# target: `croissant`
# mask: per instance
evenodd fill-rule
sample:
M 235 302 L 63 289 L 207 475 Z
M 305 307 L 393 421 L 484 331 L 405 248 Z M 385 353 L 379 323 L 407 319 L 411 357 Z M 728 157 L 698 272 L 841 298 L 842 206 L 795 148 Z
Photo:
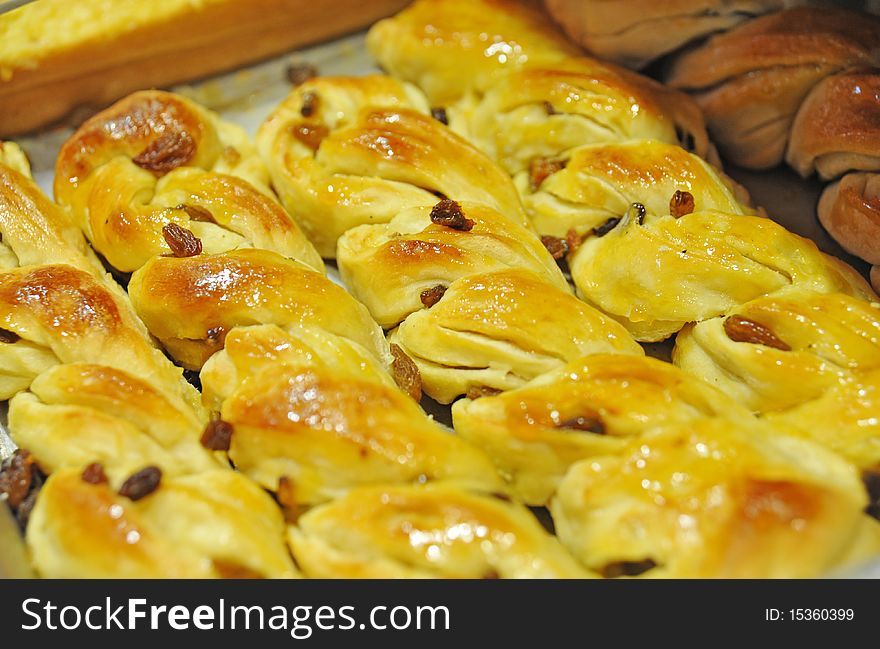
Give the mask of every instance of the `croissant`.
M 511 221 L 491 208 L 476 203 L 462 203 L 457 206 L 468 222 L 467 228 L 448 227 L 436 207 L 417 207 L 404 210 L 386 224 L 364 225 L 349 230 L 338 240 L 337 261 L 342 280 L 354 296 L 367 306 L 374 318 L 385 328 L 391 328 L 432 302 L 435 293 L 438 297 L 457 279 L 484 272 L 519 268 L 530 271 L 548 285 L 547 290 L 569 292 L 569 287 L 555 260 L 541 241 L 532 231 Z
M 688 323 L 720 316 L 735 307 L 758 297 L 775 293 L 792 286 L 823 293 L 840 292 L 865 300 L 877 300 L 870 287 L 854 270 L 836 259 L 821 253 L 813 242 L 793 234 L 767 218 L 707 211 L 690 213 L 678 218 L 670 215 L 656 217 L 644 216 L 641 206 L 636 205 L 620 220 L 611 220 L 608 227 L 596 228 L 570 256 L 571 273 L 582 297 L 622 322 L 638 341 L 661 341 Z
M 184 257 L 155 257 L 133 274 L 129 286 L 129 294 L 135 309 L 148 328 L 184 368 L 199 369 L 212 354 L 222 348 L 224 335 L 234 326 L 261 324 L 275 324 L 283 326 L 315 326 L 348 338 L 362 345 L 378 359 L 388 361 L 389 353 L 382 332 L 365 309 L 338 285 L 307 265 L 266 250 L 242 249 L 219 254 Z
M 855 468 L 835 454 L 811 442 L 768 430 L 759 424 L 709 419 L 659 430 L 634 439 L 624 450 L 608 457 L 586 459 L 570 468 L 550 506 L 559 540 L 586 567 L 608 577 L 622 576 L 742 578 L 807 577 L 822 575 L 855 559 L 853 548 L 863 547 L 876 554 L 880 540 L 876 523 L 863 514 L 866 496 Z
M 870 15 L 829 8 L 801 7 L 767 15 L 742 24 L 726 33 L 713 36 L 704 43 L 674 59 L 666 79 L 673 87 L 691 91 L 703 110 L 713 139 L 725 157 L 737 165 L 759 169 L 772 167 L 782 162 L 795 116 L 814 86 L 828 76 L 847 69 L 878 64 L 876 43 L 880 34 L 880 20 Z M 811 120 L 801 124 L 804 129 L 830 134 L 835 126 Z M 827 113 L 837 113 L 836 108 L 828 106 Z
M 321 259 L 294 222 L 271 195 L 267 187 L 268 174 L 243 130 L 181 96 L 157 91 L 141 91 L 128 96 L 84 123 L 63 145 L 56 164 L 55 198 L 68 209 L 96 250 L 117 270 L 131 273 L 157 254 L 185 254 L 196 248 L 212 253 L 249 246 L 267 249 L 298 260 L 318 270 L 324 269 Z
M 315 78 L 297 87 L 261 126 L 256 140 L 268 165 L 274 185 L 286 207 L 295 216 L 323 257 L 335 257 L 337 239 L 347 230 L 363 223 L 386 223 L 405 208 L 435 205 L 438 196 L 488 205 L 516 223 L 527 225 L 517 193 L 508 176 L 477 150 L 429 115 L 427 103 L 416 88 L 390 78 L 374 75 L 360 78 L 344 77 Z
M 541 526 L 525 507 L 509 501 L 501 495 L 489 495 L 444 485 L 365 487 L 353 490 L 341 498 L 310 510 L 289 529 L 290 544 L 297 562 L 309 578 L 582 578 L 590 576 Z
M 452 282 L 435 305 L 412 314 L 396 329 L 389 334 L 389 341 L 400 346 L 419 368 L 425 393 L 441 403 L 447 403 L 471 390 L 494 391 L 516 388 L 538 375 L 561 366 L 567 361 L 591 353 L 613 353 L 641 356 L 643 351 L 622 326 L 577 299 L 569 293 L 552 287 L 528 271 L 511 269 L 468 276 Z
M 648 213 L 662 215 L 675 211 L 679 216 L 689 211 L 715 210 L 731 214 L 753 214 L 746 193 L 719 171 L 694 154 L 689 153 L 680 147 L 653 140 L 635 140 L 628 142 L 579 146 L 557 159 L 538 160 L 527 172 L 520 172 L 514 179 L 532 223 L 541 234 L 564 238 L 573 229 L 578 235 L 588 232 L 625 213 L 633 203 L 640 203 Z
M 759 298 L 733 308 L 723 316 L 686 326 L 677 337 L 672 360 L 684 370 L 713 384 L 753 411 L 770 411 L 786 409 L 816 398 L 834 386 L 849 380 L 858 372 L 880 368 L 880 304 L 867 302 L 841 293 L 819 294 L 793 287 L 781 294 Z
M 52 473 L 42 488 L 26 529 L 26 542 L 37 574 L 47 578 L 286 578 L 298 576 L 284 541 L 285 526 L 281 512 L 270 496 L 242 475 L 230 470 L 214 470 L 186 476 L 167 476 L 148 467 L 120 485 L 109 482 L 92 466 L 86 473 L 66 468 Z
M 754 16 L 782 8 L 786 4 L 793 4 L 779 0 L 736 0 L 720 2 L 711 0 L 679 0 L 659 2 L 639 0 L 545 0 L 546 7 L 571 38 L 601 58 L 634 68 L 642 68 L 652 61 L 689 43 L 716 32 L 728 30 Z
M 722 392 L 669 364 L 649 357 L 598 354 L 574 360 L 559 368 L 541 375 L 523 386 L 498 395 L 459 400 L 452 407 L 454 427 L 462 437 L 488 453 L 519 499 L 531 505 L 546 504 L 571 466 L 581 459 L 619 453 L 626 447 L 628 440 L 655 428 L 715 417 L 738 421 L 751 419 L 749 412 Z

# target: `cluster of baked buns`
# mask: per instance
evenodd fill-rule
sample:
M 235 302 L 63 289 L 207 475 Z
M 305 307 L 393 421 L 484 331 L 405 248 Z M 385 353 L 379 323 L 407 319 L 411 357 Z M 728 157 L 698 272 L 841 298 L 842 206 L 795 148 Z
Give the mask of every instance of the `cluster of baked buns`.
M 0 149 L 0 396 L 9 400 L 9 433 L 22 450 L 6 464 L 0 482 L 23 523 L 34 569 L 46 577 L 791 577 L 823 575 L 880 554 L 877 494 L 880 464 L 880 303 L 868 283 L 852 269 L 758 213 L 743 190 L 717 169 L 698 106 L 689 96 L 585 55 L 558 33 L 537 6 L 517 0 L 421 0 L 371 29 L 367 45 L 388 75 L 304 79 L 263 123 L 253 144 L 240 129 L 183 97 L 160 91 L 136 92 L 86 121 L 64 144 L 57 160 L 53 202 L 41 194 L 13 144 Z M 452 430 L 424 412 L 422 395 L 451 406 Z M 325 259 L 336 265 L 344 288 L 326 276 Z M 671 362 L 653 357 L 674 337 Z M 550 521 L 539 522 L 535 508 L 548 508 Z
M 705 113 L 710 134 L 727 161 L 751 169 L 767 169 L 785 162 L 804 178 L 816 175 L 828 184 L 818 203 L 818 216 L 823 226 L 843 248 L 873 265 L 871 278 L 876 290 L 880 285 L 880 63 L 880 17 L 829 6 L 804 6 L 803 0 L 739 0 L 724 3 L 701 0 L 647 3 L 635 0 L 546 0 L 547 8 L 574 39 L 599 56 L 637 69 L 666 56 L 659 68 L 668 85 L 690 92 Z

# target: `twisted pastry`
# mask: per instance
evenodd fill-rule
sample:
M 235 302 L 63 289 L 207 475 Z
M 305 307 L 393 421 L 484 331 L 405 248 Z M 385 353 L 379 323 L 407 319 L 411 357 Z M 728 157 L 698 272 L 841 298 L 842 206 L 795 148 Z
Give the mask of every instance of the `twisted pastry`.
M 583 299 L 620 320 L 637 340 L 650 341 L 663 340 L 686 324 L 718 316 L 747 301 L 791 287 L 798 287 L 821 293 L 840 292 L 866 300 L 877 300 L 870 287 L 853 269 L 836 259 L 821 253 L 813 242 L 793 234 L 767 218 L 706 211 L 689 213 L 677 218 L 671 215 L 657 217 L 645 216 L 640 206 L 635 206 L 618 222 L 610 221 L 611 229 L 602 228 L 589 235 L 569 258 L 572 276 Z
M 606 576 L 709 577 L 807 577 L 820 575 L 876 553 L 880 545 L 880 527 L 862 513 L 867 500 L 856 470 L 842 458 L 809 441 L 771 432 L 757 423 L 710 419 L 654 431 L 632 441 L 623 452 L 587 459 L 571 467 L 550 506 L 560 541 L 587 567 Z
M 559 155 L 571 147 L 592 142 L 622 141 L 633 138 L 653 138 L 672 143 L 682 141 L 702 156 L 708 153 L 709 146 L 699 109 L 688 97 L 631 72 L 584 57 L 555 31 L 547 18 L 528 3 L 512 0 L 482 0 L 475 2 L 460 0 L 419 0 L 397 15 L 375 24 L 368 35 L 368 48 L 387 71 L 422 88 L 435 106 L 447 106 L 451 127 L 466 136 L 512 174 L 526 168 L 534 158 Z M 486 24 L 493 24 L 493 33 L 486 32 Z M 459 70 L 467 70 L 462 80 Z
M 543 374 L 522 387 L 498 395 L 457 401 L 452 408 L 455 429 L 465 439 L 487 452 L 519 498 L 531 505 L 542 505 L 548 502 L 571 465 L 584 458 L 616 454 L 625 448 L 629 440 L 655 428 L 676 424 L 686 424 L 713 417 L 744 421 L 751 418 L 749 412 L 722 392 L 669 364 L 647 357 L 597 354 L 575 360 L 558 369 Z
M 389 361 L 390 355 L 382 333 L 365 308 L 325 276 L 304 264 L 265 250 L 243 249 L 212 255 L 205 254 L 189 257 L 155 257 L 133 274 L 129 286 L 129 295 L 138 314 L 149 329 L 184 367 L 198 370 L 211 355 L 222 348 L 225 333 L 235 326 L 259 324 L 276 324 L 284 326 L 316 326 L 358 342 L 380 360 Z
M 660 2 L 646 2 L 642 0 L 545 0 L 546 7 L 557 22 L 563 27 L 570 38 L 601 58 L 636 69 L 644 67 L 652 61 L 689 43 L 716 32 L 726 31 L 752 17 L 793 4 L 792 0 L 724 0 L 680 0 Z
M 708 381 L 752 410 L 761 412 L 788 409 L 800 403 L 817 398 L 830 388 L 853 379 L 856 373 L 880 368 L 880 304 L 867 302 L 841 293 L 819 294 L 803 289 L 793 288 L 778 295 L 762 297 L 733 308 L 723 316 L 687 326 L 677 335 L 673 361 L 687 371 Z
M 36 571 L 46 578 L 250 578 L 259 577 L 290 578 L 298 575 L 284 542 L 284 519 L 276 504 L 262 489 L 234 471 L 217 470 L 186 476 L 168 477 L 134 488 L 108 483 L 93 466 L 86 473 L 65 468 L 52 474 L 41 491 L 26 531 L 26 540 Z
M 463 394 L 501 391 L 519 387 L 529 380 L 583 355 L 597 353 L 616 353 L 640 357 L 644 352 L 622 326 L 577 299 L 568 292 L 554 289 L 532 273 L 517 268 L 463 277 L 451 283 L 436 304 L 411 315 L 389 334 L 389 341 L 400 346 L 419 368 L 425 392 L 440 403 L 448 403 Z
M 361 485 L 437 481 L 448 481 L 491 491 L 504 488 L 490 461 L 481 452 L 437 426 L 412 399 L 402 392 L 370 353 L 357 343 L 313 327 L 282 328 L 270 325 L 233 328 L 226 337 L 225 348 L 210 359 L 201 375 L 206 395 L 219 405 L 220 418 L 233 428 L 228 454 L 238 469 L 268 489 L 287 495 L 287 505 L 311 505 L 342 496 L 347 490 Z
M 323 265 L 316 251 L 266 188 L 267 172 L 243 130 L 181 96 L 159 91 L 141 91 L 128 96 L 84 123 L 63 145 L 56 164 L 55 195 L 60 204 L 67 207 L 96 250 L 117 270 L 130 273 L 158 254 L 190 254 L 196 248 L 212 253 L 245 247 L 267 248 L 322 271 Z
M 473 388 L 508 389 L 574 357 L 594 351 L 642 353 L 620 326 L 574 300 L 554 259 L 528 225 L 519 197 L 508 175 L 438 121 L 415 112 L 382 106 L 380 101 L 398 107 L 415 89 L 384 77 L 318 79 L 298 87 L 260 129 L 261 147 L 270 147 L 270 167 L 279 187 L 289 181 L 291 190 L 280 189 L 281 197 L 296 195 L 300 213 L 314 221 L 328 244 L 335 246 L 342 277 L 357 299 L 362 300 L 383 328 L 398 327 L 388 339 L 416 362 L 426 394 L 445 403 Z M 402 180 L 444 195 L 442 200 L 422 188 L 410 203 L 406 187 L 383 204 L 385 215 L 370 207 L 370 222 L 340 234 L 340 229 L 365 221 L 362 200 L 346 178 L 335 172 L 327 181 L 327 169 L 356 169 L 364 187 L 398 191 Z M 326 130 L 314 158 L 290 126 L 312 120 Z M 329 217 L 319 206 L 309 207 L 310 188 L 330 182 L 343 193 L 331 196 Z M 386 124 L 380 132 L 365 124 L 378 115 Z M 559 309 L 559 318 L 546 319 L 547 308 Z M 386 178 L 396 178 L 393 187 L 384 186 Z
M 649 214 L 666 214 L 674 210 L 680 215 L 692 211 L 715 210 L 731 214 L 754 214 L 744 190 L 705 161 L 677 146 L 651 140 L 636 140 L 628 142 L 579 146 L 558 159 L 537 160 L 527 173 L 522 171 L 514 178 L 534 227 L 543 235 L 566 237 L 572 230 L 578 235 L 584 234 L 624 214 L 633 203 L 640 203 Z
M 511 222 L 492 208 L 475 203 L 460 203 L 459 207 L 467 226 L 458 228 L 445 225 L 438 207 L 411 208 L 401 212 L 387 224 L 364 225 L 348 230 L 338 241 L 337 260 L 342 280 L 355 297 L 365 304 L 375 319 L 385 328 L 392 328 L 432 301 L 422 294 L 447 288 L 457 279 L 484 272 L 517 268 L 531 271 L 552 290 L 569 292 L 569 287 L 555 260 L 532 230 Z
M 359 488 L 333 502 L 313 509 L 300 518 L 290 530 L 290 543 L 298 563 L 308 577 L 327 578 L 581 578 L 589 576 L 540 525 L 525 508 L 498 495 L 486 495 L 442 485 Z
M 405 208 L 435 205 L 438 195 L 489 205 L 514 223 L 528 224 L 511 180 L 487 158 L 428 114 L 428 106 L 418 89 L 388 77 L 376 75 L 360 78 L 342 77 L 316 78 L 298 86 L 267 119 L 258 132 L 257 141 L 280 197 L 324 257 L 335 257 L 337 239 L 348 229 L 367 223 L 386 223 Z

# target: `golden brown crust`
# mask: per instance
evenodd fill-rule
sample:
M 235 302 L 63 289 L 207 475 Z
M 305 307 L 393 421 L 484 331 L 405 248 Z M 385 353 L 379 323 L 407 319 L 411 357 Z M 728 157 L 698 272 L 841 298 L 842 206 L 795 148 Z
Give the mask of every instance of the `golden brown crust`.
M 527 270 L 510 269 L 474 274 L 454 281 L 437 304 L 414 313 L 388 335 L 390 341 L 401 346 L 419 367 L 425 393 L 442 403 L 448 403 L 473 388 L 512 389 L 549 370 L 559 367 L 569 360 L 591 353 L 616 353 L 641 356 L 643 352 L 621 325 L 579 300 L 568 291 L 555 288 Z
M 541 526 L 525 507 L 492 495 L 441 485 L 424 486 L 391 486 L 360 488 L 333 502 L 313 509 L 299 519 L 296 526 L 289 529 L 290 544 L 298 562 L 309 578 L 584 578 L 592 575 L 580 567 Z
M 873 264 L 880 264 L 880 176 L 872 173 L 851 173 L 826 188 L 820 198 L 817 209 L 820 222 L 834 239 L 849 252 L 858 256 Z
M 454 427 L 464 438 L 487 452 L 519 498 L 531 505 L 546 505 L 571 465 L 584 458 L 613 454 L 627 445 L 627 438 L 636 437 L 654 428 L 716 417 L 742 421 L 750 419 L 749 412 L 721 392 L 669 364 L 647 357 L 598 354 L 576 359 L 531 381 L 522 387 L 498 395 L 458 401 L 453 406 Z
M 268 173 L 244 133 L 211 112 L 176 94 L 154 91 L 142 91 L 130 95 L 87 121 L 64 143 L 56 165 L 55 195 L 68 209 L 97 250 L 119 271 L 134 271 L 155 255 L 207 252 L 212 253 L 249 246 L 273 250 L 322 270 L 324 264 L 291 218 L 265 188 Z M 191 243 L 186 246 L 175 245 L 184 238 Z
M 662 429 L 632 441 L 624 453 L 581 461 L 570 470 L 550 507 L 560 540 L 586 566 L 601 573 L 624 562 L 650 568 L 644 576 L 671 577 L 803 577 L 823 575 L 843 561 L 864 524 L 865 494 L 855 467 L 816 444 L 780 434 L 756 423 L 704 420 L 693 424 Z
M 364 77 L 328 77 L 309 80 L 294 90 L 261 127 L 256 140 L 283 203 L 298 221 L 324 257 L 335 257 L 337 239 L 346 231 L 358 225 L 384 223 L 406 208 L 435 205 L 439 197 L 486 204 L 514 222 L 527 227 L 527 220 L 509 177 L 483 154 L 429 114 L 427 103 L 416 88 L 389 77 L 373 75 Z M 322 136 L 302 140 L 303 128 Z M 312 107 L 303 115 L 305 105 Z
M 240 566 L 236 573 L 269 578 L 296 577 L 297 573 L 284 544 L 284 522 L 279 509 L 269 496 L 246 478 L 231 470 L 216 470 L 183 477 L 163 476 L 155 492 L 135 502 L 113 492 L 119 485 L 91 484 L 82 479 L 80 470 L 62 469 L 52 474 L 42 489 L 28 527 L 26 539 L 35 568 L 41 576 L 51 578 L 216 578 L 228 575 L 230 566 Z
M 845 72 L 828 77 L 817 84 L 803 102 L 793 123 L 785 160 L 804 177 L 815 171 L 824 179 L 832 178 L 849 171 L 880 170 L 880 69 L 872 68 Z
M 135 309 L 150 330 L 185 367 L 196 369 L 201 367 L 210 355 L 222 348 L 224 335 L 235 326 L 258 324 L 276 324 L 284 326 L 312 325 L 349 338 L 365 347 L 379 359 L 387 359 L 388 351 L 380 329 L 371 318 L 368 311 L 335 283 L 303 264 L 265 250 L 244 249 L 226 253 L 183 258 L 155 257 L 132 275 L 129 291 Z
M 285 0 L 206 0 L 196 3 L 185 0 L 173 0 L 147 5 L 135 5 L 125 0 L 71 6 L 64 0 L 49 0 L 4 17 L 0 37 L 0 135 L 25 132 L 51 122 L 82 105 L 99 109 L 132 91 L 149 87 L 162 87 L 250 63 L 294 48 L 362 28 L 404 6 L 403 0 L 374 0 L 368 4 L 351 0 L 339 0 L 332 4 Z
M 814 242 L 788 232 L 770 219 L 754 216 L 725 214 L 720 212 L 694 212 L 677 219 L 671 216 L 646 218 L 641 225 L 631 209 L 624 219 L 603 236 L 589 236 L 570 258 L 572 276 L 581 296 L 605 312 L 619 319 L 639 341 L 663 340 L 686 324 L 718 316 L 739 305 L 763 295 L 776 293 L 791 286 L 823 293 L 840 292 L 863 299 L 877 300 L 870 286 L 850 267 L 818 250 Z
M 509 268 L 518 268 L 532 271 L 554 288 L 568 291 L 568 285 L 555 261 L 538 238 L 532 231 L 510 221 L 493 209 L 474 203 L 465 203 L 460 206 L 464 216 L 474 222 L 470 230 L 459 230 L 432 222 L 430 207 L 412 208 L 399 214 L 387 224 L 365 225 L 348 231 L 339 240 L 337 259 L 341 275 L 348 289 L 369 308 L 374 318 L 385 328 L 393 328 L 412 313 L 423 308 L 431 308 L 443 295 L 437 288 L 445 290 L 454 280 L 478 273 Z M 423 292 L 434 290 L 434 301 L 423 299 Z
M 536 63 L 557 60 L 578 54 L 579 50 L 558 31 L 536 3 L 517 0 L 418 0 L 393 17 L 376 23 L 369 32 L 367 42 L 371 53 L 385 70 L 397 77 L 416 84 L 425 91 L 433 105 L 442 106 L 457 100 L 470 91 L 483 91 L 495 80 L 508 73 Z
M 819 294 L 793 287 L 777 295 L 759 298 L 730 310 L 722 317 L 687 326 L 677 337 L 673 357 L 675 364 L 716 386 L 751 410 L 761 412 L 785 409 L 819 397 L 837 384 L 850 380 L 857 374 L 880 367 L 880 305 L 838 293 Z M 735 319 L 742 319 L 765 334 L 759 337 L 739 337 L 729 325 Z

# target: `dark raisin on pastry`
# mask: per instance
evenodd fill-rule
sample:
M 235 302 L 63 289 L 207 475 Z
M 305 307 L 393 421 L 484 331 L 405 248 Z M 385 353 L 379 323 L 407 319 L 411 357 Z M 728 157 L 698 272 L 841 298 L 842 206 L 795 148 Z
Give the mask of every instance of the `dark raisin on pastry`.
M 471 220 L 466 218 L 460 204 L 453 200 L 447 198 L 440 201 L 432 208 L 430 215 L 431 221 L 435 224 L 451 228 L 460 231 L 471 231 L 475 223 Z
M 741 342 L 755 344 L 759 344 L 784 351 L 790 351 L 791 347 L 779 338 L 767 327 L 759 323 L 744 317 L 733 315 L 726 318 L 723 325 L 725 333 L 729 339 L 735 342 Z
M 7 344 L 14 344 L 20 340 L 20 336 L 14 332 L 4 329 L 0 328 L 0 343 Z
M 689 192 L 680 190 L 676 190 L 670 201 L 669 207 L 670 213 L 673 217 L 678 218 L 694 212 L 695 208 L 695 201 L 693 195 Z
M 532 191 L 537 191 L 543 182 L 550 176 L 565 168 L 567 161 L 548 158 L 536 158 L 531 161 L 529 169 L 529 178 L 530 186 Z
M 296 87 L 317 76 L 318 76 L 318 70 L 316 66 L 306 63 L 292 64 L 286 68 L 286 77 L 288 81 L 292 86 Z
M 565 239 L 548 235 L 541 236 L 541 242 L 555 260 L 559 260 L 565 257 L 570 248 L 567 239 Z
M 162 473 L 160 468 L 155 466 L 148 466 L 133 474 L 122 484 L 118 492 L 122 496 L 134 501 L 140 500 L 154 492 L 159 486 L 161 481 Z
M 424 290 L 420 294 L 420 300 L 426 308 L 430 308 L 440 301 L 447 289 L 447 287 L 441 284 L 435 286 Z
M 180 258 L 196 256 L 202 253 L 202 242 L 191 231 L 175 223 L 171 222 L 164 226 L 162 231 L 164 239 L 171 250 L 173 256 Z
M 84 469 L 81 475 L 82 480 L 87 483 L 96 485 L 108 483 L 108 478 L 104 470 L 103 465 L 97 462 L 93 462 Z
M 234 431 L 233 425 L 221 419 L 214 419 L 207 424 L 201 437 L 200 442 L 203 447 L 210 450 L 221 451 L 228 451 L 230 448 L 232 435 Z
M 196 151 L 196 143 L 190 135 L 184 131 L 174 130 L 160 136 L 154 140 L 139 153 L 132 158 L 132 162 L 139 167 L 157 174 L 163 175 L 190 162 Z
M 400 389 L 405 392 L 416 401 L 420 401 L 422 396 L 422 387 L 421 376 L 417 366 L 398 344 L 390 344 L 390 350 L 393 356 L 392 369 L 393 378 Z

